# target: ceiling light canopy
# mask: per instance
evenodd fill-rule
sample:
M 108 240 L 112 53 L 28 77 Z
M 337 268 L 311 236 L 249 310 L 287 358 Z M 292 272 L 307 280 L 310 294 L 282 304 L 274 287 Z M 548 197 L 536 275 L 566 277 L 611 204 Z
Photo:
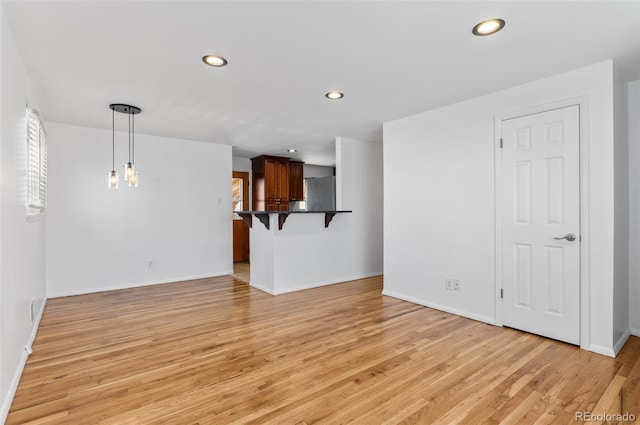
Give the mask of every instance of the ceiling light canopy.
M 228 63 L 226 59 L 220 56 L 214 55 L 207 55 L 203 56 L 202 60 L 205 64 L 216 67 L 222 67 L 227 65 L 227 63 Z
M 342 92 L 336 91 L 331 91 L 325 94 L 325 96 L 329 99 L 333 100 L 337 100 L 340 99 L 344 97 L 344 95 Z
M 477 36 L 484 36 L 493 34 L 501 30 L 505 25 L 505 21 L 501 19 L 496 18 L 483 21 L 474 26 L 472 30 L 472 33 Z

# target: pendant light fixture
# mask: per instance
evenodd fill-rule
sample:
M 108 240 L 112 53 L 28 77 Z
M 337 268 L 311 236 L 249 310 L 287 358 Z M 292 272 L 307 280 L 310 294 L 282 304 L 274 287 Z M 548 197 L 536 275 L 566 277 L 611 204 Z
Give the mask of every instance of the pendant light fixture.
M 115 138 L 114 111 L 124 113 L 128 115 L 128 163 L 124 165 L 124 178 L 130 187 L 138 187 L 139 175 L 135 169 L 135 158 L 134 154 L 135 144 L 135 115 L 141 113 L 141 109 L 132 105 L 122 104 L 111 104 L 110 108 L 112 111 L 112 141 L 113 157 L 112 162 L 113 168 L 109 176 L 109 188 L 118 188 L 118 174 L 115 170 Z

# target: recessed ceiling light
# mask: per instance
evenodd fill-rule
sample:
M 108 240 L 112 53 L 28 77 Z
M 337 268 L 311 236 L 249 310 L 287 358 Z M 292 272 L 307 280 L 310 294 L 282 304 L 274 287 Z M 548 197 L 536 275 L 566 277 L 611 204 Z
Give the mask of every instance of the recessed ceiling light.
M 291 148 L 286 150 L 288 151 L 286 152 L 293 153 L 297 152 L 297 150 L 292 148 Z
M 505 20 L 494 18 L 496 19 L 491 19 L 483 21 L 474 26 L 472 33 L 477 36 L 484 36 L 493 34 L 501 30 L 505 25 Z
M 214 55 L 207 55 L 202 58 L 203 62 L 207 64 L 208 65 L 216 67 L 221 67 L 226 66 L 228 62 L 227 61 L 226 59 L 220 56 Z
M 324 96 L 332 100 L 336 100 L 340 99 L 344 97 L 344 95 L 342 92 L 336 91 L 331 91 L 327 93 Z

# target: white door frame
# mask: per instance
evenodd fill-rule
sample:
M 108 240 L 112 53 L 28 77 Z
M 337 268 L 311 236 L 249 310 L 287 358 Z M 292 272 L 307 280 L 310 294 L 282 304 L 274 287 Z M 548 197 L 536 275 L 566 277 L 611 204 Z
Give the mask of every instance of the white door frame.
M 494 157 L 495 223 L 495 315 L 496 325 L 503 326 L 503 312 L 501 294 L 503 284 L 502 261 L 503 257 L 502 242 L 503 238 L 502 225 L 502 205 L 503 201 L 502 184 L 503 168 L 500 141 L 502 130 L 502 122 L 506 120 L 576 105 L 579 107 L 579 138 L 580 196 L 580 235 L 581 239 L 580 252 L 580 348 L 589 350 L 590 340 L 590 290 L 589 272 L 590 268 L 589 257 L 590 236 L 589 227 L 589 183 L 588 154 L 589 139 L 588 126 L 588 96 L 579 97 L 563 100 L 496 115 L 494 119 Z

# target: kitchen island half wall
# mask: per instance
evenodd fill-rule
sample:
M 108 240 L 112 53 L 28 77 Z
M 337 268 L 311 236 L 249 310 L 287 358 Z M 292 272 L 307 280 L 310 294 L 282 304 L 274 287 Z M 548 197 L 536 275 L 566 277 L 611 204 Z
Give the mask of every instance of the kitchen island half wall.
M 274 295 L 364 278 L 370 276 L 354 275 L 353 256 L 354 243 L 351 228 L 354 218 L 350 211 L 292 212 L 286 213 L 253 211 L 244 213 L 244 218 L 253 215 L 250 236 L 250 285 L 265 292 Z M 258 221 L 255 217 L 265 220 L 268 224 Z M 285 214 L 286 224 L 281 225 Z M 329 215 L 332 219 L 327 223 Z

